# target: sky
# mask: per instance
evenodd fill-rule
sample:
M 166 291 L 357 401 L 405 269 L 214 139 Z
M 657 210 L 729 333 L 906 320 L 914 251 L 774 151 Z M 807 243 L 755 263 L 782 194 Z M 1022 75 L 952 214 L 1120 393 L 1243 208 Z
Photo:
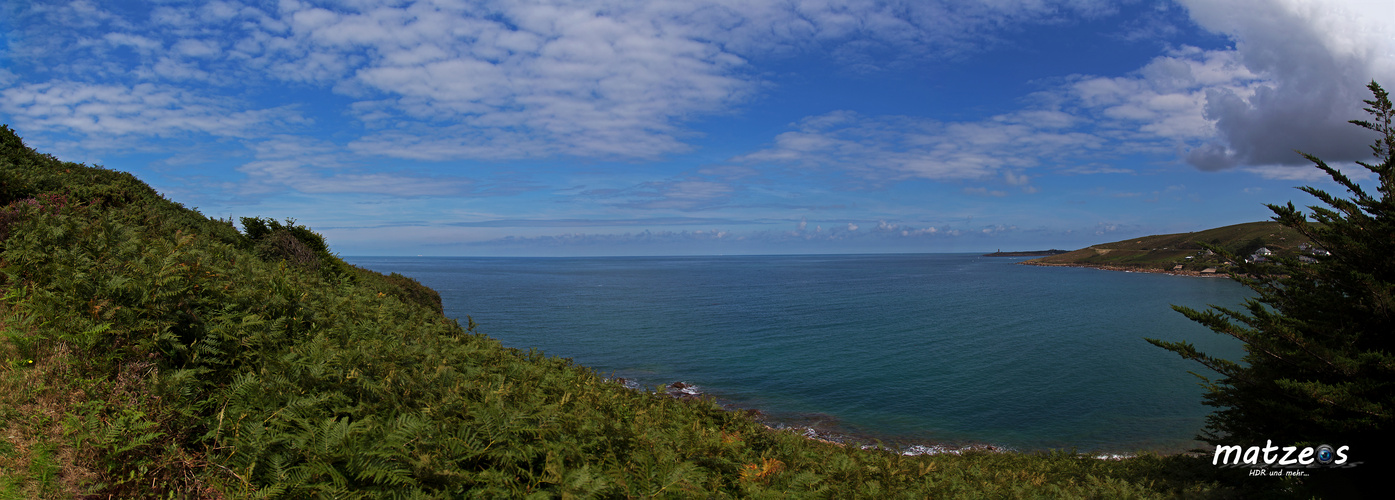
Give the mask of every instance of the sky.
M 171 199 L 215 218 L 288 217 L 321 233 L 339 255 L 540 256 L 897 253 L 1070 249 L 1145 235 L 1193 231 L 1271 217 L 1265 203 L 1316 204 L 1297 185 L 1343 192 L 1295 151 L 1315 154 L 1361 181 L 1373 178 L 1354 161 L 1370 159 L 1373 134 L 1346 122 L 1360 118 L 1371 80 L 1395 87 L 1395 12 L 1390 0 L 966 1 L 681 0 L 105 2 L 7 1 L 0 12 L 0 120 L 21 135 L 29 146 L 62 159 L 133 173 Z

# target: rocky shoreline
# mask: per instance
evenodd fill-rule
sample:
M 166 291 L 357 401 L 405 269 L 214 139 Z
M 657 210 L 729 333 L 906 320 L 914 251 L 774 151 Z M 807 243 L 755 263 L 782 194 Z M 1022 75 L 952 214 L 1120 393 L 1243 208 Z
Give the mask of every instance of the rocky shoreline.
M 957 455 L 968 452 L 1008 452 L 1013 450 L 1005 447 L 982 443 L 961 444 L 931 443 L 895 444 L 889 446 L 870 436 L 864 436 L 836 430 L 836 419 L 830 416 L 826 418 L 814 418 L 814 423 L 792 422 L 777 418 L 757 409 L 741 408 L 733 404 L 723 402 L 718 398 L 702 392 L 698 386 L 686 382 L 678 381 L 662 387 L 656 394 L 684 401 L 708 400 L 720 405 L 726 410 L 745 413 L 772 431 L 797 433 L 808 439 L 841 446 L 856 446 L 865 450 L 881 450 L 908 456 L 946 454 Z M 621 378 L 611 380 L 633 390 L 644 390 L 640 384 Z M 1116 458 L 1123 455 L 1107 455 Z
M 669 397 L 683 401 L 710 401 L 729 411 L 745 413 L 772 431 L 797 433 L 807 439 L 840 446 L 855 446 L 863 450 L 877 450 L 909 456 L 946 454 L 957 455 L 973 452 L 1008 453 L 1018 451 L 1012 448 L 985 443 L 916 443 L 894 442 L 889 445 L 873 436 L 834 430 L 837 426 L 835 417 L 824 415 L 814 417 L 817 422 L 810 424 L 783 420 L 756 409 L 738 407 L 710 394 L 703 393 L 697 385 L 678 381 L 661 387 L 654 395 L 662 397 Z M 1137 456 L 1132 453 L 1091 453 L 1085 455 L 1100 460 L 1123 460 Z M 623 378 L 608 379 L 630 390 L 645 391 L 645 387 L 639 383 Z
M 1113 271 L 1147 273 L 1209 278 L 1225 278 L 1229 276 L 1223 272 L 1204 273 L 1199 271 L 1179 270 L 1169 270 L 1154 268 L 1106 265 L 1064 263 L 1049 263 L 1030 261 L 1024 261 L 1017 264 L 1051 267 L 1065 267 L 1088 268 Z

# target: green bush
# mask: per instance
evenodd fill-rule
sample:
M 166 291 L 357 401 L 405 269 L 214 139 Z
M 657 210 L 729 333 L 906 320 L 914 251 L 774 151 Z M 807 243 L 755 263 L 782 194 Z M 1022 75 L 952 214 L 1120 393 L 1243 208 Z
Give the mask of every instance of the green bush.
M 685 401 L 628 389 L 568 360 L 510 348 L 442 315 L 439 295 L 409 278 L 352 268 L 330 253 L 321 236 L 291 221 L 244 217 L 242 234 L 228 221 L 208 219 L 160 196 L 128 175 L 60 161 L 31 151 L 7 128 L 0 128 L 0 195 L 5 233 L 0 239 L 5 349 L 38 359 L 37 368 L 3 366 L 0 387 L 45 387 L 0 393 L 0 405 L 47 405 L 61 412 L 69 470 L 85 467 L 98 475 L 82 486 L 84 495 L 124 497 L 691 497 L 922 497 L 954 495 L 1001 497 L 1064 496 L 1139 497 L 1224 492 L 1204 462 L 1183 455 L 1102 462 L 1073 454 L 970 453 L 963 456 L 909 456 L 813 441 L 793 433 L 773 431 L 748 417 L 703 400 Z M 3 482 L 27 492 L 50 476 L 40 461 L 32 471 L 0 472 Z M 37 437 L 55 425 L 36 416 L 13 426 Z
M 1219 307 L 1204 311 L 1175 306 L 1182 314 L 1220 333 L 1244 341 L 1247 353 L 1241 362 L 1211 357 L 1186 342 L 1148 341 L 1204 365 L 1222 376 L 1216 381 L 1207 380 L 1206 404 L 1219 408 L 1209 419 L 1203 438 L 1213 444 L 1250 446 L 1271 441 L 1282 446 L 1351 445 L 1354 462 L 1364 462 L 1354 470 L 1322 470 L 1304 485 L 1316 493 L 1334 494 L 1362 479 L 1366 488 L 1382 487 L 1390 461 L 1388 451 L 1395 438 L 1395 310 L 1395 166 L 1395 112 L 1386 92 L 1372 81 L 1373 100 L 1366 101 L 1375 122 L 1352 121 L 1380 135 L 1372 148 L 1377 163 L 1358 162 L 1375 175 L 1379 196 L 1374 196 L 1315 156 L 1304 155 L 1350 193 L 1352 199 L 1342 199 L 1312 187 L 1300 188 L 1327 206 L 1311 206 L 1314 224 L 1290 202 L 1286 206 L 1269 205 L 1279 223 L 1296 230 L 1325 252 L 1305 259 L 1279 256 L 1273 265 L 1244 265 L 1233 271 L 1231 276 L 1256 292 L 1241 311 Z M 1240 256 L 1224 255 L 1239 263 Z

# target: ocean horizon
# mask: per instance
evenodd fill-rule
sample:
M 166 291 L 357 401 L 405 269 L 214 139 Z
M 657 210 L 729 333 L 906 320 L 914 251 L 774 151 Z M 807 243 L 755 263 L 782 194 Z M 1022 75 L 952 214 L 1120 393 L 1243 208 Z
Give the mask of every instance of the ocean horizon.
M 773 425 L 812 429 L 822 436 L 881 441 L 894 446 L 991 446 L 1026 451 L 1069 449 L 1092 453 L 1180 452 L 1202 445 L 1194 439 L 1212 408 L 1202 405 L 1201 367 L 1144 341 L 1144 337 L 1190 341 L 1204 351 L 1235 360 L 1243 355 L 1242 344 L 1186 319 L 1169 306 L 1238 306 L 1250 291 L 1232 280 L 1016 264 L 1029 258 L 953 254 L 912 254 L 596 257 L 344 257 L 347 262 L 376 271 L 407 275 L 440 292 L 447 317 L 478 322 L 480 331 L 510 347 L 558 356 L 649 390 L 681 380 L 731 408 L 758 409 Z

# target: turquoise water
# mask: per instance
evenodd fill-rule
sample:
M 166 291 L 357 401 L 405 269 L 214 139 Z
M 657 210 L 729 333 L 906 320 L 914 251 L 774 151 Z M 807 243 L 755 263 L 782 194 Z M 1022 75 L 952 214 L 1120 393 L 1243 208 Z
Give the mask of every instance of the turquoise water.
M 408 275 L 441 292 L 447 315 L 462 320 L 471 315 L 482 331 L 511 347 L 534 348 L 650 387 L 683 380 L 733 406 L 759 409 L 781 422 L 902 444 L 990 444 L 1023 450 L 1069 448 L 1092 452 L 1179 451 L 1198 446 L 1193 439 L 1211 408 L 1201 405 L 1199 380 L 1187 372 L 1203 368 L 1144 342 L 1143 337 L 1191 341 L 1204 351 L 1237 360 L 1243 352 L 1239 342 L 1215 334 L 1172 311 L 1168 305 L 1240 305 L 1249 291 L 1230 280 L 1017 265 L 1024 258 L 992 258 L 961 254 L 898 255 L 596 258 L 347 258 L 348 262 L 381 272 Z

